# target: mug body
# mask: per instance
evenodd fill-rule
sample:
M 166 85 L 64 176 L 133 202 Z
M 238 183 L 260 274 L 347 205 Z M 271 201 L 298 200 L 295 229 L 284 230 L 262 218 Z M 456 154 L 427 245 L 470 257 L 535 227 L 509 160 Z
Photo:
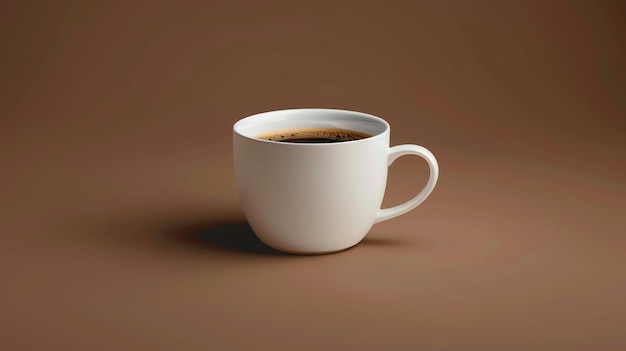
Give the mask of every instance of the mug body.
M 235 170 L 241 204 L 249 224 L 259 239 L 269 246 L 282 251 L 297 253 L 327 253 L 346 249 L 360 242 L 371 228 L 382 203 L 386 184 L 390 129 L 388 123 L 380 118 L 360 112 L 326 109 L 295 109 L 261 113 L 240 120 L 233 127 Z M 312 128 L 337 128 L 366 133 L 372 136 L 358 140 L 330 143 L 291 143 L 259 139 L 258 136 L 275 131 Z

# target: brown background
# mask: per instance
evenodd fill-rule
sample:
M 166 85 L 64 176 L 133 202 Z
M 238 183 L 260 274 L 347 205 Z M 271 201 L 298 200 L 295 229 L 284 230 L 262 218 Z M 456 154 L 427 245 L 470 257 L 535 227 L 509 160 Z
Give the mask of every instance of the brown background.
M 0 349 L 5 350 L 280 350 L 284 349 L 461 350 L 626 350 L 626 221 L 626 7 L 623 2 L 570 1 L 249 1 L 134 1 L 2 1 L 0 9 Z M 231 127 L 235 120 L 257 112 L 291 107 L 332 107 L 369 112 L 387 119 L 392 126 L 392 144 L 417 143 L 430 148 L 440 161 L 441 178 L 432 196 L 414 212 L 375 226 L 364 242 L 349 251 L 325 256 L 280 256 L 258 244 L 246 225 L 239 205 L 232 164 Z M 426 180 L 425 162 L 405 157 L 392 166 L 385 206 L 400 203 L 415 194 Z

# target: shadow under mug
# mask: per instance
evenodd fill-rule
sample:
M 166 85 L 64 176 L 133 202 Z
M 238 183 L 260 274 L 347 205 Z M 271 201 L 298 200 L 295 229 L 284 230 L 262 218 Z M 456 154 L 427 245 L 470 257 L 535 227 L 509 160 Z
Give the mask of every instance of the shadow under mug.
M 438 164 L 433 154 L 425 148 L 417 145 L 401 145 L 389 147 L 390 126 L 384 119 L 360 112 L 330 109 L 289 109 L 262 113 L 241 119 L 233 125 L 233 140 L 235 169 L 240 201 L 249 224 L 260 240 L 269 246 L 284 252 L 303 254 L 319 254 L 340 251 L 354 246 L 364 238 L 374 224 L 403 214 L 415 208 L 427 198 L 435 187 L 439 173 Z M 399 157 L 404 155 L 417 155 L 426 160 L 430 168 L 430 176 L 423 190 L 409 201 L 394 207 L 381 209 L 387 179 L 388 167 Z M 266 140 L 258 137 L 276 131 L 303 129 L 342 129 L 360 132 L 371 136 L 362 139 L 330 143 L 294 143 Z

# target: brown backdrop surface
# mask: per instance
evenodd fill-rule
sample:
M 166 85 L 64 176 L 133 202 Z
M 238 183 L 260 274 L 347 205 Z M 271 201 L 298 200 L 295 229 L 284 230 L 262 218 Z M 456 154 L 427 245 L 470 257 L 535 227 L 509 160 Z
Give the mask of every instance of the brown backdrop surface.
M 623 2 L 566 1 L 185 1 L 92 1 L 3 1 L 0 5 L 0 349 L 5 350 L 276 350 L 280 349 L 463 350 L 625 350 L 626 288 L 626 167 L 626 8 Z M 238 119 L 257 112 L 291 107 L 330 107 L 365 111 L 386 118 L 392 126 L 392 144 L 417 143 L 431 149 L 440 161 L 441 177 L 434 194 L 414 212 L 375 226 L 364 242 L 346 252 L 322 256 L 280 256 L 260 245 L 246 226 L 238 201 L 232 162 L 231 125 Z M 427 178 L 424 162 L 404 157 L 391 168 L 385 206 L 400 203 L 416 193 Z

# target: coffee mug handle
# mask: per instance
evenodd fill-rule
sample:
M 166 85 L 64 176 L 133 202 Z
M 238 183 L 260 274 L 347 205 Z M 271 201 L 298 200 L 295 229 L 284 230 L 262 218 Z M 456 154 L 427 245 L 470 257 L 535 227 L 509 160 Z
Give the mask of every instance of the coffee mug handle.
M 402 204 L 386 209 L 380 209 L 377 214 L 375 221 L 377 223 L 399 216 L 408 212 L 416 207 L 424 201 L 430 194 L 433 190 L 438 180 L 439 171 L 438 162 L 432 153 L 427 149 L 421 146 L 408 144 L 403 145 L 398 145 L 390 148 L 388 158 L 388 167 L 398 158 L 405 155 L 417 155 L 426 160 L 430 168 L 430 175 L 427 183 L 421 192 L 416 196 L 410 200 Z

